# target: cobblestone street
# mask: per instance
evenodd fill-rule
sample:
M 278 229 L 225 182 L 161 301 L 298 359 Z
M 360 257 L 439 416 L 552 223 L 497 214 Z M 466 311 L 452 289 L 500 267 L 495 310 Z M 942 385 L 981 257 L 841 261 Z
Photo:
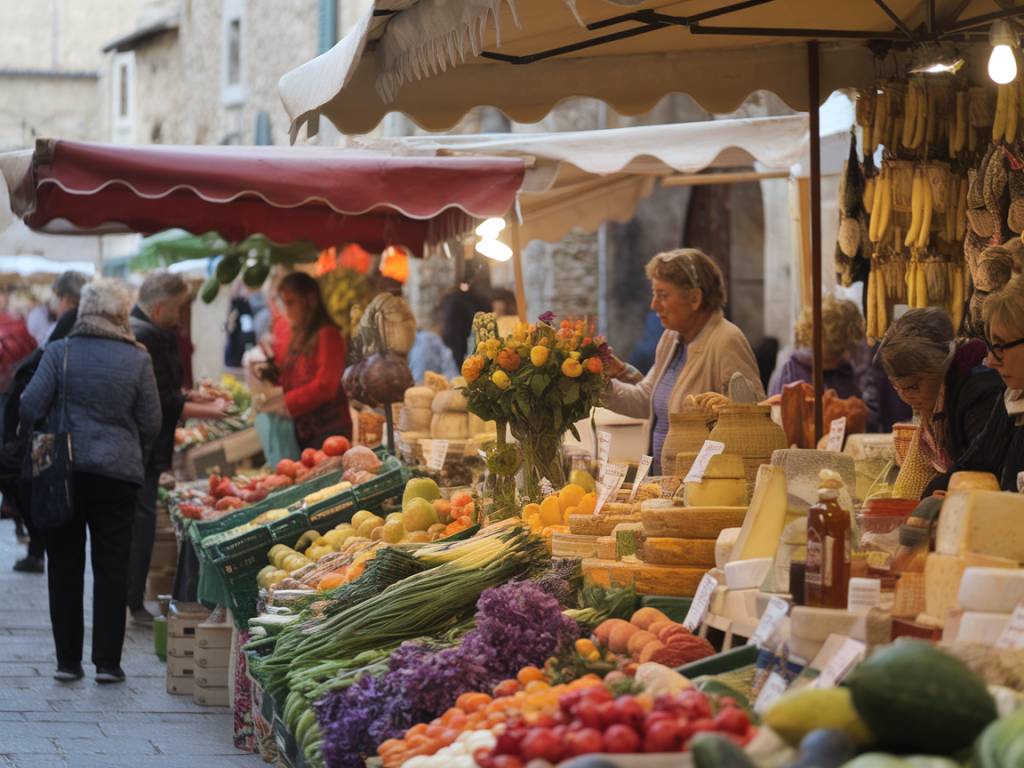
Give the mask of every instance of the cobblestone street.
M 165 665 L 154 655 L 151 631 L 128 627 L 122 665 L 128 678 L 125 684 L 100 686 L 93 680 L 95 669 L 89 662 L 91 642 L 91 572 L 86 573 L 86 634 L 83 658 L 86 677 L 74 685 L 54 682 L 55 660 L 48 610 L 46 575 L 14 573 L 10 568 L 26 549 L 16 542 L 12 521 L 0 522 L 0 768 L 255 768 L 266 765 L 258 756 L 241 753 L 232 746 L 232 719 L 227 708 L 208 708 L 193 704 L 190 697 L 170 695 L 165 690 Z

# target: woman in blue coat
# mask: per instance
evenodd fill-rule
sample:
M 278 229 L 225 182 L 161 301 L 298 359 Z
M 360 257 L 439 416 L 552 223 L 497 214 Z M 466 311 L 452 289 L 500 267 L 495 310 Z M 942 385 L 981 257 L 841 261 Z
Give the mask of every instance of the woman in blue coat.
M 57 655 L 57 680 L 67 682 L 83 678 L 82 659 L 84 631 L 83 604 L 86 528 L 89 532 L 94 583 L 93 658 L 98 683 L 123 682 L 125 678 L 120 665 L 125 628 L 128 567 L 136 495 L 144 477 L 144 456 L 160 431 L 161 413 L 157 389 L 149 354 L 135 340 L 128 321 L 133 299 L 125 286 L 115 280 L 99 279 L 84 286 L 77 320 L 68 338 L 48 345 L 36 373 L 21 396 L 20 429 L 70 432 L 72 449 L 72 519 L 46 532 L 50 613 Z M 67 421 L 62 429 L 62 392 L 66 403 Z M 67 351 L 67 375 L 62 371 Z

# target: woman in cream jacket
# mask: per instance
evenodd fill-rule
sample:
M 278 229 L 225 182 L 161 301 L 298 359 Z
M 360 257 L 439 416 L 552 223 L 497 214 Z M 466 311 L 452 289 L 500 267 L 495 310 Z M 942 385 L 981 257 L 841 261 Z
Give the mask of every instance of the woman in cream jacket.
M 647 420 L 645 440 L 654 459 L 653 471 L 660 473 L 661 449 L 668 431 L 669 414 L 682 411 L 686 396 L 712 392 L 726 394 L 731 377 L 738 372 L 746 378 L 760 399 L 764 397 L 755 357 L 743 332 L 723 316 L 726 298 L 721 271 L 707 255 L 697 249 L 680 249 L 656 255 L 646 266 L 646 273 L 652 284 L 652 308 L 666 328 L 657 347 L 654 365 L 645 377 L 635 383 L 627 382 L 628 368 L 615 358 L 608 369 L 611 379 L 603 396 L 603 404 L 616 413 Z

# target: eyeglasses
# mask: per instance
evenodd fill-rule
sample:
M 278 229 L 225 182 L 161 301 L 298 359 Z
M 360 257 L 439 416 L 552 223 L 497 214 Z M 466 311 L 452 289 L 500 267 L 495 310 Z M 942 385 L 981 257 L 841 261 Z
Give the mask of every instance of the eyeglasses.
M 700 282 L 693 261 L 692 254 L 687 251 L 682 253 L 664 253 L 657 256 L 658 260 L 664 263 L 670 263 L 676 261 L 681 261 L 682 265 L 693 288 L 700 288 Z
M 985 341 L 989 353 L 998 362 L 1002 362 L 1005 351 L 1019 346 L 1024 345 L 1024 337 L 1014 341 L 1003 343 L 994 343 L 987 339 Z
M 901 380 L 890 379 L 890 382 L 897 393 L 910 394 L 915 394 L 920 388 L 921 379 L 917 378 L 905 378 Z

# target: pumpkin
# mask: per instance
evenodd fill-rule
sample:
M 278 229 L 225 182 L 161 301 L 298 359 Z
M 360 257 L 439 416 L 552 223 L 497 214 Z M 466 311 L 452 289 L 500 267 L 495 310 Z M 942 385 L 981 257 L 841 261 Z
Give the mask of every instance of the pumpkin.
M 360 360 L 354 364 L 346 367 L 342 377 L 342 385 L 345 392 L 349 399 L 363 403 L 372 407 L 375 407 L 380 404 L 367 392 L 361 381 L 361 377 L 366 367 L 367 360 Z
M 400 356 L 391 352 L 375 354 L 367 360 L 359 378 L 360 383 L 366 394 L 381 403 L 393 403 L 402 401 L 405 390 L 415 384 L 408 366 Z

